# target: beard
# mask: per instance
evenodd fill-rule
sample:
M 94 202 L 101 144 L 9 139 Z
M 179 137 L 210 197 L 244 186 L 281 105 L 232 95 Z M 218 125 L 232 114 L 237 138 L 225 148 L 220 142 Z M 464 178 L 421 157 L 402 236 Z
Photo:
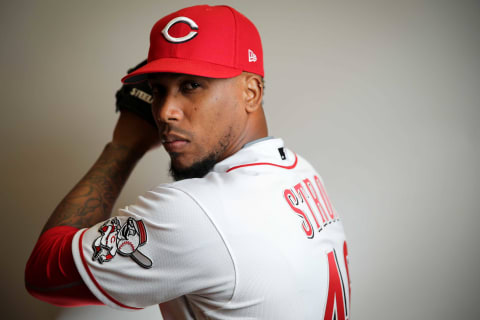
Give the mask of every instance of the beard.
M 217 162 L 217 157 L 215 153 L 210 154 L 210 155 L 186 168 L 176 168 L 173 164 L 173 162 L 170 163 L 170 168 L 169 170 L 170 174 L 175 181 L 178 181 L 186 179 L 196 178 L 200 178 L 204 177 L 207 173 L 211 171 Z
M 186 168 L 178 168 L 173 164 L 173 160 L 176 156 L 174 153 L 170 154 L 171 159 L 169 172 L 173 179 L 177 181 L 194 178 L 203 178 L 206 174 L 210 172 L 218 161 L 219 161 L 226 150 L 229 142 L 232 136 L 232 127 L 229 127 L 227 132 L 219 142 L 216 149 L 206 157 L 194 163 L 190 166 Z

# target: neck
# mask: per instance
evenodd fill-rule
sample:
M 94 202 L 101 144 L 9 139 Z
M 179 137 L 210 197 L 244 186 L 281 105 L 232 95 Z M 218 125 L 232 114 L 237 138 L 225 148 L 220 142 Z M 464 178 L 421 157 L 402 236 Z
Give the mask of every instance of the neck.
M 268 129 L 266 120 L 263 108 L 259 108 L 254 114 L 252 113 L 249 118 L 244 129 L 241 133 L 236 140 L 235 144 L 229 148 L 230 151 L 225 153 L 224 156 L 217 160 L 220 161 L 232 155 L 241 149 L 245 145 L 248 143 L 268 136 Z

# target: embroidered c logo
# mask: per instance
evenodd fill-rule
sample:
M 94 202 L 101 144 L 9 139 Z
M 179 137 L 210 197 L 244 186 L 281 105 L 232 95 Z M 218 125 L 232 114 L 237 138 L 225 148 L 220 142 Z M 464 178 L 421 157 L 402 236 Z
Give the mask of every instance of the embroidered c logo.
M 190 40 L 194 38 L 198 33 L 197 31 L 193 31 L 194 30 L 198 30 L 198 25 L 191 19 L 190 18 L 181 16 L 182 17 L 177 17 L 173 19 L 166 25 L 162 31 L 162 33 L 165 39 L 170 42 L 175 43 L 182 43 Z M 193 30 L 187 35 L 179 38 L 171 36 L 169 33 L 169 29 L 174 25 L 178 23 L 186 23 Z

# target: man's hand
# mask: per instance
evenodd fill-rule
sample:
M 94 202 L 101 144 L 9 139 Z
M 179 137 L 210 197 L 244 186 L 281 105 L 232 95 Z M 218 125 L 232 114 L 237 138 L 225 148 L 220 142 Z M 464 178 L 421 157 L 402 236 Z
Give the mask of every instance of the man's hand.
M 152 113 L 151 104 L 153 100 L 152 91 L 147 81 L 134 84 L 125 84 L 116 92 L 116 111 L 121 113 L 114 132 L 112 143 L 126 147 L 133 151 L 139 152 L 142 154 L 155 147 L 160 145 L 160 141 L 156 124 Z M 128 74 L 145 65 L 148 60 L 144 60 L 136 66 L 128 70 Z
M 121 111 L 121 113 L 114 130 L 112 143 L 115 145 L 123 146 L 142 155 L 149 150 L 159 146 L 161 143 L 159 133 L 156 127 L 151 125 L 134 113 L 127 111 Z

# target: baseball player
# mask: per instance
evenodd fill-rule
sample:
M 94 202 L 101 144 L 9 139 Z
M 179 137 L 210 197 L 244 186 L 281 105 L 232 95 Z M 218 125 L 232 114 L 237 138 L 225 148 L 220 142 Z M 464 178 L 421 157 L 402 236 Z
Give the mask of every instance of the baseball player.
M 307 161 L 284 145 L 282 139 L 269 137 L 262 105 L 263 92 L 263 53 L 259 34 L 252 22 L 232 7 L 203 5 L 182 9 L 159 20 L 152 29 L 148 59 L 122 79 L 124 85 L 117 95 L 117 107 L 121 112 L 112 138 L 90 170 L 60 203 L 47 222 L 27 264 L 26 287 L 33 296 L 56 305 L 71 306 L 102 304 L 125 310 L 135 310 L 159 303 L 164 319 L 348 319 L 350 315 L 350 279 L 348 269 L 348 255 L 343 226 L 327 195 L 322 179 Z M 170 170 L 175 182 L 159 185 L 139 196 L 135 204 L 127 206 L 111 217 L 112 207 L 133 168 L 146 152 L 162 145 L 171 158 Z

